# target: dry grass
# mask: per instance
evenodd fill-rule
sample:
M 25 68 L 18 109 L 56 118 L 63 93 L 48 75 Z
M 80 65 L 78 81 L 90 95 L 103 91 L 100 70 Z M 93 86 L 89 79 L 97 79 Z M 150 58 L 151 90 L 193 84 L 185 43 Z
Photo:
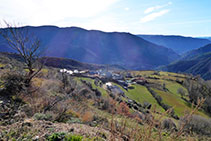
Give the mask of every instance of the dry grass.
M 33 87 L 40 87 L 37 90 L 29 95 L 23 93 L 20 97 L 27 105 L 29 107 L 30 113 L 29 115 L 33 116 L 36 113 L 45 113 L 50 112 L 53 116 L 54 121 L 60 121 L 57 123 L 42 121 L 26 121 L 31 123 L 33 127 L 27 127 L 26 133 L 34 136 L 37 135 L 44 139 L 44 135 L 48 133 L 61 132 L 69 132 L 71 128 L 74 128 L 74 133 L 79 134 L 83 136 L 88 136 L 95 137 L 106 133 L 107 139 L 105 140 L 136 140 L 140 141 L 169 140 L 190 140 L 194 139 L 190 137 L 184 132 L 185 125 L 189 122 L 192 115 L 199 109 L 201 105 L 204 101 L 203 99 L 198 101 L 198 105 L 195 106 L 191 112 L 186 114 L 184 118 L 186 119 L 184 123 L 177 127 L 178 131 L 172 130 L 164 130 L 162 126 L 163 119 L 169 118 L 168 114 L 171 113 L 171 109 L 164 112 L 157 113 L 158 110 L 156 108 L 152 108 L 150 112 L 146 114 L 143 114 L 143 119 L 138 115 L 143 113 L 135 114 L 134 110 L 130 109 L 125 102 L 118 103 L 114 99 L 110 98 L 106 99 L 107 108 L 104 110 L 100 110 L 93 106 L 90 106 L 90 103 L 95 103 L 97 99 L 93 99 L 87 100 L 86 98 L 80 97 L 80 102 L 78 99 L 74 98 L 67 94 L 61 89 L 62 85 L 61 81 L 54 78 L 49 79 L 43 78 L 33 78 Z M 93 121 L 94 115 L 98 115 L 106 119 L 102 124 L 95 127 L 91 127 L 87 125 L 83 124 L 69 124 L 63 122 L 72 117 L 80 118 L 83 123 L 88 123 Z M 0 127 L 0 129 L 11 132 L 13 129 L 17 130 L 22 129 L 22 123 L 17 123 L 10 126 L 4 127 Z M 74 87 L 76 89 L 72 92 L 76 95 L 86 86 L 81 85 L 81 86 L 78 85 Z M 109 116 L 99 115 L 100 112 Z M 148 71 L 145 75 L 151 74 L 152 72 Z
M 149 114 L 149 116 L 144 120 L 141 119 L 137 117 L 133 118 L 131 122 L 127 122 L 132 119 L 122 118 L 120 121 L 115 118 L 116 116 L 113 112 L 110 125 L 111 136 L 111 140 L 114 140 L 114 136 L 115 137 L 121 140 L 122 139 L 144 141 L 149 141 L 160 140 L 158 141 L 166 140 L 170 141 L 181 140 L 189 140 L 191 141 L 196 139 L 194 137 L 190 137 L 190 135 L 185 133 L 184 126 L 190 122 L 191 117 L 201 106 L 204 101 L 204 99 L 200 99 L 202 100 L 199 100 L 197 105 L 195 105 L 195 106 L 191 112 L 187 113 L 185 117 L 184 118 L 186 119 L 184 123 L 178 127 L 178 131 L 177 131 L 173 128 L 170 130 L 164 130 L 162 126 L 163 119 L 168 116 L 172 109 L 170 109 L 159 115 L 155 114 L 158 116 L 153 116 L 153 114 Z M 152 108 L 151 113 L 153 113 L 157 109 L 153 109 Z M 129 123 L 130 125 L 127 124 Z
M 84 113 L 81 118 L 83 122 L 86 122 L 84 123 L 89 122 L 93 120 L 93 116 L 92 112 L 88 111 Z

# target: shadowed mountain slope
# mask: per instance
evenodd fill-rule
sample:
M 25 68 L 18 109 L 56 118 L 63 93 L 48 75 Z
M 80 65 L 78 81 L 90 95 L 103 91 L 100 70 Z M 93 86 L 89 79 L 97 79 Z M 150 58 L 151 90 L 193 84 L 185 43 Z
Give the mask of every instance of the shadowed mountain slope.
M 86 30 L 81 28 L 73 27 L 64 28 L 60 28 L 53 26 L 47 26 L 35 27 L 27 26 L 26 28 L 31 32 L 33 32 L 41 41 L 41 47 L 46 49 L 45 56 L 57 57 L 70 58 L 82 62 L 88 63 L 101 64 L 120 65 L 127 69 L 137 70 L 152 69 L 160 65 L 164 65 L 168 64 L 173 61 L 180 56 L 173 51 L 165 47 L 159 46 L 129 33 L 111 32 L 112 33 L 103 32 L 95 30 Z M 11 51 L 6 48 L 6 44 L 1 37 L 0 42 L 0 51 Z
M 167 47 L 172 49 L 176 52 L 180 54 L 184 53 L 191 50 L 199 48 L 210 43 L 211 43 L 211 41 L 207 39 L 187 37 L 180 36 L 176 36 L 154 35 L 137 35 L 140 37 L 146 40 L 156 44 L 159 45 Z
M 164 70 L 174 72 L 181 72 L 190 73 L 194 75 L 201 75 L 201 77 L 207 80 L 211 80 L 211 44 L 210 44 L 208 45 L 207 45 L 198 49 L 188 52 L 181 60 L 166 66 L 166 67 L 161 68 Z

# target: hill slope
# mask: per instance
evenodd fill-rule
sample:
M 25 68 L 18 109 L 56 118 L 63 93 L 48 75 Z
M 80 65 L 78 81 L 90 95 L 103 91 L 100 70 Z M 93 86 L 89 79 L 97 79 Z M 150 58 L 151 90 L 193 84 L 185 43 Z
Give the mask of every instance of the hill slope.
M 173 36 L 155 35 L 137 35 L 140 37 L 146 40 L 159 45 L 167 47 L 172 49 L 176 52 L 180 54 L 184 53 L 191 50 L 196 49 L 203 46 L 208 44 L 211 43 L 211 41 L 207 39 L 202 39 L 189 37 L 177 36 Z
M 183 132 L 181 124 L 188 119 L 180 118 L 189 112 L 193 110 L 191 106 L 190 95 L 193 95 L 188 91 L 194 86 L 191 84 L 200 84 L 203 89 L 208 90 L 208 88 L 204 87 L 204 82 L 199 81 L 193 77 L 186 75 L 173 73 L 153 71 L 126 71 L 112 72 L 112 74 L 119 75 L 123 75 L 130 73 L 129 77 L 121 78 L 121 81 L 113 81 L 117 78 L 113 78 L 105 79 L 107 77 L 89 73 L 81 75 L 70 75 L 66 73 L 60 73 L 58 68 L 53 69 L 46 67 L 40 74 L 33 78 L 30 89 L 36 91 L 27 91 L 26 87 L 21 85 L 25 79 L 19 79 L 26 76 L 27 70 L 19 67 L 24 65 L 20 57 L 16 54 L 8 54 L 2 53 L 0 56 L 0 65 L 10 65 L 9 63 L 14 62 L 14 66 L 8 67 L 0 67 L 0 132 L 2 140 L 80 140 L 151 140 L 160 139 L 165 141 L 174 140 L 178 134 L 183 133 L 183 135 L 177 137 L 176 140 L 210 139 L 210 111 L 206 113 L 205 110 L 210 104 L 204 105 L 205 108 L 194 110 L 198 120 L 191 120 L 195 128 L 185 128 Z M 17 87 L 25 87 L 19 92 L 13 89 Z M 207 99 L 207 103 L 210 103 L 210 96 L 203 95 Z M 178 90 L 183 90 L 183 95 L 178 93 Z M 171 112 L 164 112 L 171 107 Z M 12 82 L 12 88 L 7 86 Z M 122 85 L 122 81 L 128 85 Z M 191 130 L 195 134 L 189 134 Z M 83 64 L 79 62 L 74 62 L 77 64 Z M 188 120 L 191 115 L 189 113 Z M 188 129 L 187 133 L 184 131 Z M 189 83 L 184 83 L 186 81 Z
M 47 66 L 57 68 L 75 69 L 84 70 L 84 69 L 93 70 L 101 69 L 118 70 L 124 70 L 126 69 L 122 67 L 117 65 L 108 65 L 96 64 L 82 63 L 78 61 L 70 59 L 64 58 L 48 57 L 42 57 L 40 61 L 44 63 L 46 67 Z
M 52 26 L 43 26 L 39 27 L 23 27 L 28 29 L 29 31 L 34 33 L 41 40 L 41 44 L 42 48 L 47 48 L 46 53 L 47 56 L 58 57 L 70 58 L 81 62 L 99 64 L 115 64 L 120 65 L 126 68 L 135 70 L 140 69 L 151 69 L 160 65 L 164 65 L 168 64 L 178 58 L 179 56 L 174 52 L 170 49 L 160 46 L 156 45 L 136 36 L 129 33 L 123 33 L 115 32 L 109 33 L 93 30 L 88 31 L 84 29 L 75 27 L 65 28 L 60 28 Z M 0 47 L 0 51 L 12 51 L 5 48 L 6 44 L 0 39 L 1 42 Z
M 44 57 L 40 59 L 40 63 L 41 61 L 45 66 L 49 67 L 60 68 L 72 69 L 85 70 L 94 70 L 101 69 L 118 70 L 124 70 L 126 69 L 122 67 L 117 65 L 104 65 L 98 64 L 100 65 L 94 64 L 82 63 L 78 61 L 70 59 L 63 58 L 49 57 Z M 21 57 L 17 54 L 13 53 L 10 53 L 0 52 L 0 66 L 3 64 L 4 67 L 7 63 L 7 65 L 9 64 L 13 66 L 16 65 L 20 67 L 21 66 L 23 66 L 23 61 Z
M 197 57 L 207 53 L 211 52 L 211 44 L 209 44 L 205 46 L 191 51 L 187 52 L 182 58 L 183 59 L 189 60 L 195 58 L 193 57 Z
M 167 67 L 161 68 L 164 70 L 174 72 L 181 72 L 190 73 L 194 75 L 196 75 L 200 74 L 204 79 L 209 80 L 211 79 L 211 44 L 210 44 L 195 50 L 191 51 L 184 56 L 181 60 L 166 66 Z

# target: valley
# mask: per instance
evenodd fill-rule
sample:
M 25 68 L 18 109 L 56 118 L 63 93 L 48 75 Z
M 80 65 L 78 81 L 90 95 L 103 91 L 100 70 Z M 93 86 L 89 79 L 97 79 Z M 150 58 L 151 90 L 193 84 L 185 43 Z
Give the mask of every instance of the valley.
M 5 99 L 0 99 L 2 112 L 0 129 L 3 129 L 1 133 L 1 137 L 9 139 L 16 138 L 22 138 L 24 133 L 25 138 L 31 139 L 36 137 L 40 139 L 52 138 L 50 135 L 58 137 L 76 135 L 77 138 L 93 139 L 96 138 L 99 140 L 104 139 L 112 139 L 125 140 L 122 138 L 144 138 L 144 136 L 138 136 L 144 133 L 147 135 L 143 129 L 153 133 L 149 138 L 157 138 L 159 132 L 166 135 L 161 137 L 166 140 L 173 139 L 186 139 L 188 134 L 180 128 L 183 121 L 183 117 L 190 115 L 198 116 L 209 121 L 210 117 L 209 109 L 205 109 L 209 105 L 209 101 L 203 103 L 200 109 L 192 106 L 190 91 L 191 83 L 209 86 L 207 82 L 201 82 L 201 79 L 187 74 L 175 73 L 160 71 L 132 71 L 117 69 L 100 67 L 97 65 L 92 67 L 91 65 L 72 61 L 71 66 L 67 68 L 48 65 L 43 68 L 39 75 L 32 80 L 32 89 L 40 88 L 33 93 L 33 95 L 22 92 L 11 97 L 5 97 Z M 3 77 L 8 71 L 12 75 L 11 71 L 26 73 L 28 72 L 19 69 L 25 67 L 16 54 L 1 54 L 1 69 L 0 71 L 1 81 L 4 81 Z M 209 138 L 209 128 L 204 127 L 207 131 L 203 131 L 204 138 Z M 176 137 L 177 133 L 183 131 L 184 136 Z M 48 62 L 54 61 L 59 58 L 48 58 Z M 3 89 L 0 95 L 4 96 L 4 85 L 0 85 Z M 27 114 L 23 122 L 21 117 L 23 113 Z M 165 126 L 165 121 L 169 122 L 170 126 Z M 133 126 L 141 130 L 133 131 Z M 149 123 L 153 123 L 149 129 L 147 128 Z M 60 58 L 60 63 L 63 61 L 68 61 Z M 127 123 L 127 129 L 123 126 Z M 7 112 L 11 116 L 7 117 Z M 130 136 L 132 131 L 134 135 Z M 6 109 L 10 109 L 8 112 Z
M 211 22 L 211 7 L 211 0 L 196 1 L 174 0 L 62 0 L 1 0 L 0 5 L 0 141 L 211 141 Z

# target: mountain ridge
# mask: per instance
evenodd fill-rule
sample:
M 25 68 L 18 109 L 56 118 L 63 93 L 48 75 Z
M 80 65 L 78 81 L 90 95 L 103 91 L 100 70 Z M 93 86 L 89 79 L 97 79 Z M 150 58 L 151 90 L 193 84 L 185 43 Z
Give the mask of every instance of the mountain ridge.
M 46 56 L 52 57 L 56 57 L 69 58 L 82 62 L 87 63 L 99 64 L 120 65 L 127 69 L 136 70 L 145 70 L 152 69 L 158 66 L 168 64 L 173 61 L 180 57 L 173 50 L 162 46 L 159 46 L 153 43 L 147 41 L 130 33 L 122 32 L 106 32 L 95 30 L 87 30 L 82 28 L 74 27 L 69 27 L 61 28 L 54 26 L 41 26 L 39 27 L 27 26 L 21 28 L 27 28 L 31 32 L 35 34 L 41 41 L 42 48 L 46 48 Z M 0 51 L 4 50 L 5 44 L 1 44 Z
M 106 69 L 111 70 L 124 70 L 126 69 L 122 67 L 117 65 L 111 65 L 93 64 L 84 63 L 71 59 L 64 58 L 48 57 L 42 57 L 37 61 L 40 61 L 43 65 L 48 67 L 59 68 L 63 69 L 63 68 L 67 69 L 88 70 Z M 11 60 L 12 64 L 16 63 L 17 64 L 23 63 L 24 61 L 22 57 L 18 54 L 14 53 L 0 52 L 0 54 L 2 57 L 0 61 L 1 64 L 1 61 L 5 61 L 6 59 L 4 58 L 7 58 Z M 9 64 L 9 61 L 7 61 L 6 64 Z M 5 65 L 5 62 L 4 63 Z
M 209 44 L 207 45 L 202 47 L 198 49 L 193 50 L 187 53 L 179 60 L 166 66 L 159 68 L 162 70 L 164 70 L 172 72 L 177 72 L 190 73 L 194 75 L 199 75 L 206 80 L 210 80 L 211 78 L 211 44 Z
M 180 54 L 182 54 L 186 52 L 191 51 L 191 50 L 199 48 L 210 43 L 211 43 L 211 41 L 210 40 L 201 38 L 187 37 L 179 35 L 143 35 L 139 34 L 138 37 L 144 38 L 144 39 L 159 45 L 165 46 L 165 47 L 173 49 L 176 52 Z
M 183 59 L 187 59 L 185 60 L 189 59 L 193 59 L 195 57 L 202 55 L 206 53 L 211 52 L 211 44 L 207 44 L 209 45 L 206 45 L 200 48 L 196 49 L 193 50 L 186 53 L 182 58 Z

